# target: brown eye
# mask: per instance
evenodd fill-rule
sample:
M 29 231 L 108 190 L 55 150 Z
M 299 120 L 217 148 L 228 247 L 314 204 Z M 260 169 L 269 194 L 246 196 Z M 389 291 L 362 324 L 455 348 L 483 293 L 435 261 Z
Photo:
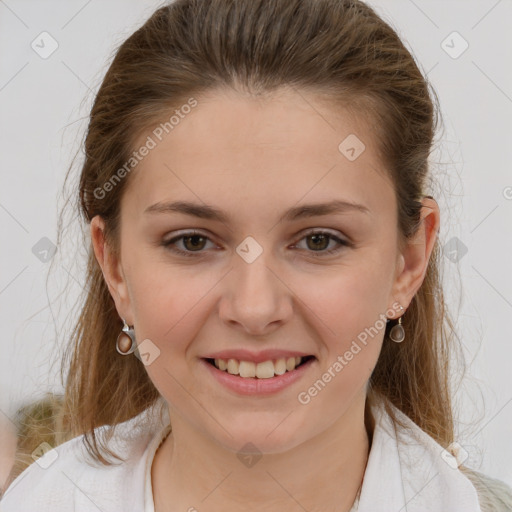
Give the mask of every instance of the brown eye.
M 306 247 L 304 250 L 310 255 L 316 257 L 320 257 L 334 254 L 339 252 L 346 247 L 352 247 L 351 242 L 340 238 L 332 233 L 325 231 L 313 231 L 306 234 L 301 240 L 306 240 Z M 335 242 L 335 246 L 328 249 L 330 242 Z M 295 246 L 302 250 L 300 243 Z
M 191 236 L 186 236 L 182 237 L 183 239 L 183 243 L 185 247 L 187 250 L 196 251 L 197 249 L 201 249 L 204 248 L 205 243 L 206 239 L 207 238 L 200 235 L 193 235 Z
M 206 255 L 207 251 L 203 250 L 208 242 L 211 242 L 209 238 L 201 233 L 192 231 L 184 233 L 167 241 L 163 241 L 162 244 L 165 248 L 172 252 L 182 256 L 201 256 Z M 183 248 L 176 247 L 180 241 Z
M 313 250 L 321 250 L 327 248 L 330 240 L 330 237 L 331 236 L 319 233 L 315 233 L 306 237 L 306 239 L 310 240 L 313 244 L 308 244 L 308 248 L 310 248 Z

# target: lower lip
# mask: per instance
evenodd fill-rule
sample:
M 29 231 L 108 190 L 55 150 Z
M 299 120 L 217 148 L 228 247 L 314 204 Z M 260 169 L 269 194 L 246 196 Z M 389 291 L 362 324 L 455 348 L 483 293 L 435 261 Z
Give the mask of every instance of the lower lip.
M 231 390 L 243 395 L 267 395 L 276 393 L 299 380 L 316 360 L 312 358 L 302 365 L 291 371 L 288 371 L 281 375 L 277 375 L 271 378 L 263 379 L 255 378 L 246 378 L 230 374 L 226 371 L 220 370 L 213 365 L 209 363 L 203 358 L 201 362 L 216 380 Z

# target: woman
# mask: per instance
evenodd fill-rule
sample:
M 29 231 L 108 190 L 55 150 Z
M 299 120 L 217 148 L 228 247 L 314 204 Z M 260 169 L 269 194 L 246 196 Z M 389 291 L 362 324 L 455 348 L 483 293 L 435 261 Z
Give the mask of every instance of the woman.
M 444 511 L 510 510 L 512 491 L 504 484 L 464 467 L 467 453 L 455 438 L 448 362 L 455 340 L 441 289 L 439 240 L 440 210 L 434 198 L 426 193 L 429 157 L 436 128 L 436 112 L 427 82 L 394 30 L 363 2 L 349 0 L 180 0 L 161 8 L 120 47 L 98 93 L 92 109 L 79 188 L 80 210 L 91 229 L 85 304 L 77 319 L 62 414 L 70 421 L 74 438 L 49 449 L 11 484 L 1 504 L 3 511 L 122 511 L 229 510 Z

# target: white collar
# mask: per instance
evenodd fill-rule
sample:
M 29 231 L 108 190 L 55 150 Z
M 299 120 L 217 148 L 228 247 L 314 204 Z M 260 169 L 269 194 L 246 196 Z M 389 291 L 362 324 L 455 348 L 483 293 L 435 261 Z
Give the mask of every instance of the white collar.
M 359 499 L 358 512 L 432 512 L 436 511 L 465 512 L 481 512 L 477 493 L 471 482 L 457 467 L 457 461 L 415 423 L 398 409 L 390 404 L 397 416 L 408 428 L 402 430 L 399 425 L 395 427 L 382 402 L 377 402 L 370 407 L 375 420 L 372 443 Z
M 377 400 L 370 406 L 375 423 L 369 456 L 358 501 L 355 508 L 359 512 L 481 512 L 477 491 L 469 479 L 457 467 L 459 462 L 438 443 L 399 409 L 389 404 L 397 417 L 406 427 L 395 426 L 385 408 L 382 400 Z M 158 445 L 170 425 L 167 407 L 163 407 L 163 415 L 158 418 L 159 431 L 152 444 Z M 146 494 L 146 510 L 153 510 L 149 505 L 151 496 Z M 150 455 L 157 449 L 153 446 Z

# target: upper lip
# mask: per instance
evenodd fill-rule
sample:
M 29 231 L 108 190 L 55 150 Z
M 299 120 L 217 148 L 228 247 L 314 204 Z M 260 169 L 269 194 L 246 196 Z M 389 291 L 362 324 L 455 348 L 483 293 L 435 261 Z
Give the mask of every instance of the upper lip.
M 225 359 L 223 360 L 234 359 L 240 361 L 248 361 L 256 363 L 284 358 L 295 357 L 304 357 L 312 355 L 304 352 L 296 351 L 273 349 L 269 349 L 258 352 L 253 352 L 243 349 L 238 349 L 234 350 L 225 350 L 212 353 L 204 356 L 205 359 Z

